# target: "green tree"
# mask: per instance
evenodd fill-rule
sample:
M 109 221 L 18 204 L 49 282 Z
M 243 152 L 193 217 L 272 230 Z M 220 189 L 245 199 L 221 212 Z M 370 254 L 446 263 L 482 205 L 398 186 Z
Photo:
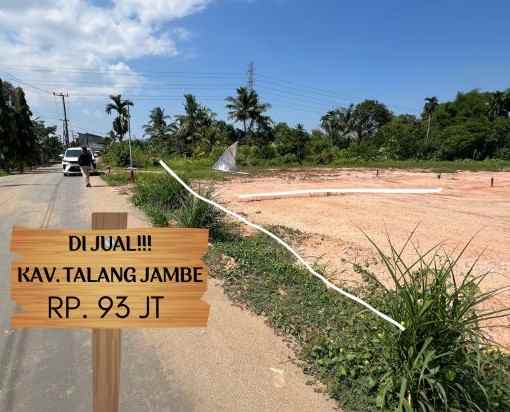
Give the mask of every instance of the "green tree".
M 391 159 L 400 160 L 421 157 L 423 150 L 422 146 L 423 142 L 423 129 L 419 125 L 417 121 L 413 122 L 411 117 L 404 116 L 400 116 L 381 127 L 374 139 L 380 147 L 385 156 Z
M 486 119 L 478 119 L 474 118 L 464 122 L 451 125 L 440 132 L 440 140 L 441 144 L 438 151 L 438 156 L 443 160 L 468 159 L 477 160 L 481 160 L 492 155 L 497 150 L 497 142 L 492 130 L 491 123 Z
M 499 117 L 508 117 L 510 110 L 510 90 L 504 91 L 506 92 L 498 91 L 492 93 L 488 105 L 488 115 L 490 120 L 494 120 Z
M 56 134 L 57 126 L 45 126 L 45 122 L 39 119 L 34 119 L 33 124 L 35 137 L 38 150 L 38 157 L 39 163 L 45 163 L 52 159 L 58 159 L 58 155 L 63 152 L 64 148 L 60 140 Z
M 226 98 L 226 107 L 229 114 L 229 118 L 243 125 L 243 131 L 245 135 L 251 133 L 255 125 L 256 127 L 263 129 L 269 127 L 271 123 L 271 118 L 263 113 L 267 112 L 272 106 L 269 104 L 260 102 L 258 94 L 253 90 L 243 87 L 239 87 L 237 90 L 237 96 L 234 97 L 230 96 Z
M 351 104 L 350 106 L 337 108 L 326 113 L 321 119 L 321 126 L 330 138 L 331 144 L 335 145 L 341 149 L 350 145 L 354 130 L 354 119 L 353 115 L 354 105 Z
M 8 104 L 8 94 L 6 85 L 7 84 L 0 79 L 0 167 L 3 169 L 8 171 L 10 168 L 10 153 L 12 148 L 12 144 L 15 136 L 14 112 Z
M 307 146 L 310 141 L 310 136 L 305 130 L 303 125 L 299 124 L 294 128 L 289 127 L 286 123 L 280 123 L 274 127 L 275 143 L 278 152 L 281 156 L 285 156 L 293 161 L 297 161 L 301 164 L 305 158 Z
M 129 123 L 129 107 L 134 105 L 132 101 L 126 99 L 122 99 L 121 93 L 117 95 L 110 95 L 111 102 L 107 103 L 105 110 L 108 115 L 110 115 L 114 112 L 116 113 L 116 117 L 113 121 L 113 129 L 116 138 L 121 142 L 128 131 Z
M 22 173 L 26 164 L 31 166 L 37 162 L 37 151 L 36 140 L 33 128 L 33 124 L 31 119 L 32 113 L 25 98 L 25 94 L 22 88 L 17 87 L 15 90 L 15 102 L 14 109 L 15 113 L 16 135 L 16 139 L 14 143 L 14 161 L 18 170 Z
M 355 106 L 352 112 L 353 129 L 356 135 L 357 139 L 359 145 L 375 135 L 379 128 L 383 126 L 391 120 L 393 116 L 391 112 L 384 104 L 379 102 L 376 100 L 365 100 Z

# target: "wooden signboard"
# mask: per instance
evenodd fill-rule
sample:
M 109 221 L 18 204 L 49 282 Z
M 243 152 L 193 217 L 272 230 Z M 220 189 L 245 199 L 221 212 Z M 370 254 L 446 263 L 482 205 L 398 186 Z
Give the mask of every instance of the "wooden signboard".
M 180 327 L 207 326 L 209 306 L 200 299 L 207 288 L 207 268 L 202 260 L 208 246 L 208 231 L 204 229 L 127 229 L 127 213 L 93 213 L 91 230 L 32 229 L 14 226 L 12 233 L 11 249 L 17 256 L 11 264 L 11 297 L 23 309 L 13 314 L 11 322 L 13 328 L 43 327 L 48 328 L 92 328 L 93 396 L 93 412 L 119 412 L 121 349 L 121 328 L 146 327 Z
M 207 288 L 207 269 L 202 259 L 208 247 L 208 231 L 203 229 L 153 228 L 136 229 L 84 230 L 36 229 L 14 227 L 12 233 L 11 250 L 20 257 L 14 260 L 11 267 L 11 295 L 13 300 L 22 307 L 22 311 L 12 316 L 12 327 L 99 328 L 184 327 L 207 325 L 209 305 L 200 299 Z

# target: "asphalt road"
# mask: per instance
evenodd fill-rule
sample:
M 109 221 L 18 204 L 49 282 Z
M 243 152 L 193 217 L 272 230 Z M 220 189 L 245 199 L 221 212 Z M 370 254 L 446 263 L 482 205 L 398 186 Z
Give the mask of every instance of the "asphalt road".
M 9 298 L 9 273 L 10 259 L 9 246 L 11 229 L 14 224 L 40 228 L 90 228 L 90 222 L 80 210 L 86 190 L 80 177 L 63 177 L 60 168 L 55 166 L 20 175 L 7 176 L 0 179 L 0 398 L 0 412 L 48 411 L 57 412 L 91 411 L 91 330 L 69 329 L 30 329 L 10 330 L 10 315 L 14 308 Z M 149 349 L 138 334 L 123 334 L 123 346 L 138 349 L 134 351 L 123 350 L 122 371 L 123 390 L 121 394 L 121 411 L 171 411 L 170 405 L 175 405 L 176 391 L 154 391 L 154 382 L 165 388 L 166 376 L 162 371 L 159 360 Z M 145 350 L 142 374 L 136 352 Z M 180 410 L 188 410 L 185 399 L 179 399 Z

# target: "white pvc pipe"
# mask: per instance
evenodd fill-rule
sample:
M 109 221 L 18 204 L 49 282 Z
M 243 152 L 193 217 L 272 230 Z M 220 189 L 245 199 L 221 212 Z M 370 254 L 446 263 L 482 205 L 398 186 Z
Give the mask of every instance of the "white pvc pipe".
M 336 194 L 362 193 L 383 194 L 432 194 L 441 192 L 442 188 L 393 188 L 395 189 L 387 188 L 343 188 L 339 189 L 314 189 L 264 193 L 256 193 L 239 195 L 239 199 L 248 201 L 251 200 L 257 200 L 272 199 L 292 197 L 312 197 L 315 195 L 322 195 L 326 196 Z
M 332 283 L 322 275 L 317 272 L 293 249 L 285 242 L 273 233 L 260 226 L 249 221 L 243 217 L 211 200 L 204 197 L 197 193 L 182 180 L 163 160 L 158 161 L 166 171 L 192 195 L 231 216 L 245 224 L 265 234 L 273 239 L 281 245 L 293 255 L 299 262 L 303 264 L 308 271 L 324 283 L 326 287 L 332 289 L 348 298 L 365 307 L 384 320 L 394 325 L 402 331 L 405 330 L 404 326 L 387 315 L 381 312 L 363 300 L 340 288 Z

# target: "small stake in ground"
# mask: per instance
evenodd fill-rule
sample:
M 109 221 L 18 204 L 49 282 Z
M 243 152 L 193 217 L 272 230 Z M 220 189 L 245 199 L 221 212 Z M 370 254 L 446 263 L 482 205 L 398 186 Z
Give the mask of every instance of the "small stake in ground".
M 494 179 L 495 178 L 491 177 L 491 187 L 494 187 Z
M 376 176 L 379 176 L 379 169 L 376 169 Z
M 440 172 L 437 176 L 438 179 L 441 179 L 441 175 Z
M 129 172 L 129 176 L 128 180 L 130 183 L 134 183 L 135 179 L 134 169 L 132 168 L 130 168 Z

